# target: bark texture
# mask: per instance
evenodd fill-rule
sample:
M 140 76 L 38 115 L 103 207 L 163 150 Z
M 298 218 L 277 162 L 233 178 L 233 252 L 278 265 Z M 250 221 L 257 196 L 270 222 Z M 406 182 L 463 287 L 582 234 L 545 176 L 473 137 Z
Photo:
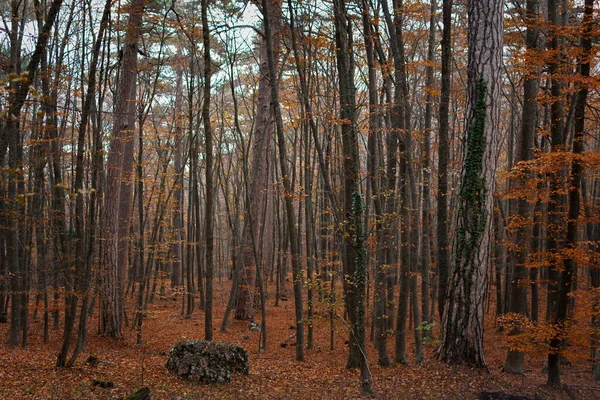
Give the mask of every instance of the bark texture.
M 205 220 L 205 230 L 206 252 L 205 256 L 206 266 L 206 289 L 205 312 L 205 340 L 210 341 L 213 337 L 212 333 L 213 329 L 212 325 L 213 297 L 214 253 L 214 191 L 213 168 L 214 161 L 213 146 L 213 136 L 210 119 L 211 89 L 211 66 L 210 43 L 210 34 L 208 22 L 208 0 L 202 0 L 202 29 L 204 49 L 204 100 L 202 110 L 202 115 L 205 139 L 206 163 L 205 167 L 206 189 Z
M 272 76 L 269 70 L 266 38 L 261 39 L 260 56 L 258 98 L 251 156 L 252 160 L 250 181 L 248 190 L 250 206 L 246 208 L 252 212 L 251 223 L 244 224 L 245 230 L 243 234 L 243 256 L 244 266 L 240 272 L 240 285 L 236 305 L 235 319 L 254 320 L 254 291 L 256 283 L 256 268 L 258 261 L 255 256 L 261 256 L 260 246 L 255 254 L 253 240 L 260 244 L 262 240 L 257 240 L 263 230 L 267 200 L 268 181 L 270 165 L 274 123 L 271 99 L 271 86 L 277 77 L 281 46 L 280 34 L 282 21 L 281 2 L 269 0 L 269 18 L 272 38 L 275 72 Z
M 503 15 L 502 2 L 491 0 L 473 0 L 468 4 L 469 30 L 469 50 L 466 137 L 460 188 L 452 271 L 446 301 L 439 354 L 441 360 L 454 363 L 467 363 L 486 369 L 483 347 L 484 312 L 488 271 L 490 260 L 493 199 L 497 158 L 497 131 L 500 120 L 499 106 L 503 35 Z
M 439 112 L 438 186 L 437 209 L 437 259 L 438 281 L 438 307 L 440 320 L 442 320 L 446 302 L 446 296 L 448 279 L 449 263 L 448 212 L 448 170 L 449 148 L 448 136 L 449 124 L 449 105 L 450 97 L 452 46 L 451 41 L 452 19 L 452 0 L 444 0 L 442 14 L 443 28 L 441 44 L 442 48 L 441 61 L 441 86 Z
M 583 20 L 581 28 L 581 48 L 582 52 L 579 62 L 580 77 L 579 88 L 575 101 L 574 122 L 574 132 L 572 152 L 574 156 L 572 162 L 568 190 L 568 219 L 565 246 L 565 250 L 573 250 L 577 249 L 578 233 L 578 221 L 581 205 L 581 186 L 583 175 L 583 163 L 579 157 L 584 151 L 585 120 L 587 100 L 589 90 L 590 62 L 593 55 L 592 50 L 593 8 L 594 0 L 586 0 Z M 572 290 L 577 269 L 577 262 L 573 253 L 567 253 L 563 261 L 563 267 L 560 274 L 558 300 L 553 322 L 557 328 L 555 335 L 550 341 L 550 352 L 548 358 L 548 384 L 555 385 L 561 385 L 560 372 L 560 347 L 566 335 L 569 304 L 570 303 L 569 294 Z
M 530 248 L 531 227 L 529 223 L 522 223 L 517 230 L 515 238 L 516 258 L 511 284 L 509 312 L 519 314 L 521 319 L 514 328 L 513 333 L 517 334 L 522 332 L 521 322 L 527 318 L 527 281 L 529 277 L 529 272 L 526 265 Z M 521 131 L 517 143 L 515 162 L 518 163 L 532 159 L 537 122 L 538 70 L 529 71 L 524 83 L 523 104 Z M 538 13 L 538 0 L 528 0 L 526 14 L 527 29 L 526 38 L 526 46 L 530 56 L 535 49 L 538 38 L 538 30 L 536 26 Z M 524 375 L 524 352 L 512 348 L 508 353 L 506 362 L 503 369 L 506 372 Z M 517 203 L 517 214 L 524 218 L 524 222 L 532 221 L 532 206 L 526 199 L 520 198 Z M 519 182 L 511 182 L 514 188 Z
M 140 33 L 145 0 L 131 0 L 125 43 L 122 49 L 122 54 L 114 116 L 113 129 L 107 163 L 107 173 L 101 233 L 103 241 L 101 260 L 101 311 L 99 333 L 111 337 L 121 337 L 122 317 L 124 302 L 124 287 L 127 269 L 129 224 L 131 214 L 133 158 L 134 145 L 133 134 L 135 130 L 135 109 L 138 43 Z
M 343 162 L 344 222 L 344 246 L 343 263 L 345 298 L 346 308 L 350 322 L 349 354 L 347 368 L 361 368 L 361 386 L 364 394 L 372 391 L 366 356 L 365 321 L 366 255 L 362 222 L 364 211 L 364 205 L 359 183 L 359 168 L 357 112 L 355 99 L 353 41 L 351 20 L 347 16 L 346 5 L 343 0 L 336 0 L 333 5 L 334 9 L 336 57 L 339 80 L 340 112 Z

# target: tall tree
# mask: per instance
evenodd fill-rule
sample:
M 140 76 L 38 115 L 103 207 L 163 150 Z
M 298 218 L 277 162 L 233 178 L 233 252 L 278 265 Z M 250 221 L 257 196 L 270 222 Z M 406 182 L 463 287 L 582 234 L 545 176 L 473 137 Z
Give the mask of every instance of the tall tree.
M 268 72 L 271 79 L 270 86 L 271 102 L 275 116 L 277 141 L 282 179 L 289 242 L 291 251 L 293 284 L 295 308 L 296 346 L 296 361 L 304 361 L 304 333 L 302 280 L 300 262 L 300 255 L 296 232 L 296 224 L 293 203 L 291 177 L 288 173 L 283 125 L 283 121 L 279 99 L 278 83 L 276 78 L 275 69 L 275 56 L 273 40 L 273 32 L 271 29 L 271 11 L 270 7 L 279 3 L 272 0 L 262 0 L 262 5 L 263 21 L 266 44 Z
M 563 66 L 562 44 L 563 38 L 561 31 L 562 22 L 559 11 L 560 7 L 560 0 L 548 0 L 548 9 L 547 13 L 548 23 L 548 48 L 551 54 L 548 64 L 548 72 L 550 79 L 550 92 L 552 100 L 550 107 L 550 135 L 552 152 L 564 151 L 566 139 L 563 93 L 563 84 L 560 76 Z M 562 188 L 558 181 L 564 171 L 557 171 L 550 183 L 550 199 L 547 212 L 548 224 L 546 243 L 547 251 L 551 259 L 557 260 L 556 256 L 565 233 L 564 224 L 561 214 L 565 206 L 566 198 L 562 192 Z M 561 266 L 552 264 L 548 269 L 548 279 L 547 302 L 546 321 L 552 321 L 556 312 L 556 306 L 558 299 L 558 287 L 560 276 L 559 270 Z
M 131 211 L 132 193 L 131 175 L 133 171 L 133 158 L 134 145 L 133 134 L 135 130 L 136 110 L 135 103 L 136 91 L 138 43 L 141 32 L 142 18 L 146 0 L 131 0 L 125 40 L 121 53 L 120 67 L 113 122 L 113 129 L 107 163 L 107 173 L 101 232 L 103 243 L 101 261 L 102 278 L 101 299 L 101 312 L 99 333 L 111 337 L 122 337 L 122 315 L 124 311 L 124 288 L 128 256 L 128 241 Z
M 444 312 L 439 358 L 444 361 L 456 363 L 467 362 L 480 367 L 486 368 L 483 350 L 484 308 L 490 257 L 492 217 L 497 156 L 497 131 L 500 125 L 500 99 L 501 83 L 500 79 L 503 44 L 503 3 L 493 0 L 474 0 L 468 3 L 469 35 L 468 85 L 465 136 L 466 147 L 464 152 L 461 184 L 459 193 L 452 276 L 446 299 L 446 308 Z
M 429 31 L 427 57 L 428 64 L 426 68 L 426 88 L 427 92 L 426 97 L 425 118 L 423 152 L 423 175 L 422 208 L 422 217 L 421 215 L 423 229 L 420 260 L 422 280 L 421 303 L 422 323 L 424 327 L 428 324 L 433 315 L 430 316 L 429 293 L 429 278 L 431 258 L 431 233 L 432 226 L 431 221 L 430 192 L 430 171 L 431 167 L 430 160 L 430 149 L 433 113 L 434 67 L 435 40 L 436 36 L 435 32 L 437 5 L 437 0 L 432 0 L 430 6 Z M 431 337 L 431 329 L 425 329 L 423 333 Z
M 377 82 L 377 72 L 375 62 L 375 32 L 372 25 L 372 18 L 369 1 L 362 0 L 363 12 L 363 30 L 368 68 L 369 123 L 368 146 L 368 172 L 374 207 L 375 233 L 377 242 L 376 257 L 377 265 L 375 275 L 375 297 L 374 302 L 375 334 L 374 338 L 375 346 L 378 352 L 378 363 L 383 366 L 391 365 L 387 350 L 386 297 L 386 270 L 390 267 L 385 265 L 385 259 L 381 248 L 384 240 L 382 198 L 380 191 L 380 182 L 378 178 L 379 170 L 383 167 L 380 162 L 380 154 L 378 143 L 381 127 L 381 117 L 378 103 Z
M 590 276 L 591 286 L 597 290 L 600 288 L 600 268 L 597 267 L 600 265 L 600 224 L 596 223 L 591 218 L 586 230 L 588 243 L 591 243 L 590 248 L 593 255 L 590 259 L 590 264 L 597 268 L 590 268 Z M 592 326 L 592 332 L 591 336 L 592 344 L 591 354 L 592 364 L 592 376 L 595 381 L 600 380 L 600 298 L 596 297 L 592 307 L 593 312 L 591 320 Z M 590 190 L 591 194 L 595 200 L 586 207 L 586 217 L 591 217 L 592 213 L 592 207 L 597 209 L 600 198 L 600 185 L 597 178 L 591 181 L 593 189 Z
M 568 190 L 568 217 L 566 237 L 564 248 L 566 252 L 563 261 L 563 267 L 560 273 L 560 279 L 556 309 L 553 322 L 557 328 L 550 342 L 550 351 L 548 355 L 548 384 L 555 385 L 560 385 L 561 381 L 560 374 L 560 348 L 566 332 L 569 303 L 569 295 L 572 289 L 577 267 L 577 262 L 573 250 L 577 248 L 578 234 L 578 221 L 581 205 L 581 185 L 583 177 L 583 164 L 580 156 L 584 150 L 585 121 L 592 54 L 592 44 L 594 0 L 585 0 L 583 21 L 580 28 L 581 52 L 579 63 L 580 82 L 575 101 L 574 119 L 573 154 Z
M 386 2 L 381 3 L 388 30 L 390 34 L 390 49 L 392 54 L 394 69 L 395 88 L 390 119 L 390 129 L 387 137 L 386 176 L 386 193 L 391 194 L 399 193 L 400 201 L 403 212 L 400 232 L 407 226 L 410 213 L 407 205 L 407 174 L 408 176 L 406 155 L 406 129 L 405 68 L 405 60 L 403 34 L 402 1 L 393 2 L 394 9 L 393 18 Z M 398 303 L 395 337 L 395 363 L 405 363 L 406 323 L 406 318 L 408 311 L 409 277 L 409 239 L 407 231 L 400 234 L 401 250 L 400 293 Z M 386 264 L 390 270 L 396 270 L 397 261 L 396 240 L 397 236 L 394 231 L 396 221 L 390 219 L 384 226 L 385 250 Z M 395 215 L 397 203 L 396 196 L 388 195 L 386 202 L 386 214 L 390 216 Z M 401 177 L 398 191 L 397 188 L 398 152 L 400 152 L 400 171 Z M 387 289 L 393 293 L 393 285 Z M 401 132 L 405 136 L 400 140 Z
M 449 125 L 449 113 L 451 82 L 452 39 L 452 8 L 453 0 L 443 0 L 442 20 L 443 28 L 441 44 L 442 51 L 441 58 L 441 86 L 438 125 L 439 124 L 438 174 L 437 221 L 437 262 L 438 284 L 438 308 L 441 321 L 445 310 L 450 258 L 448 223 L 448 177 L 449 143 L 448 135 Z
M 515 161 L 517 163 L 532 159 L 537 123 L 538 72 L 534 66 L 532 70 L 526 72 L 523 91 L 523 102 L 521 130 L 517 145 Z M 522 319 L 527 318 L 527 284 L 529 273 L 526 265 L 528 258 L 531 233 L 530 224 L 521 222 L 515 235 L 516 257 L 514 269 L 512 276 L 509 312 L 520 314 Z M 538 0 L 528 0 L 526 4 L 526 21 L 527 26 L 526 39 L 526 49 L 529 56 L 533 58 L 538 38 L 537 20 L 538 16 Z M 524 374 L 524 353 L 517 349 L 511 349 L 508 353 L 506 362 L 503 369 L 504 371 L 516 374 Z M 525 198 L 519 198 L 517 206 L 517 214 L 527 221 L 532 221 L 533 216 L 531 204 Z M 522 331 L 522 320 L 517 322 L 512 333 L 518 333 Z M 517 181 L 512 183 L 517 186 Z
M 244 224 L 243 241 L 243 256 L 244 266 L 240 272 L 241 273 L 235 315 L 235 319 L 254 320 L 254 292 L 256 281 L 255 271 L 260 260 L 255 257 L 261 255 L 260 247 L 256 253 L 253 240 L 260 245 L 262 241 L 258 239 L 263 231 L 264 217 L 267 204 L 267 194 L 273 134 L 273 110 L 271 102 L 271 87 L 277 78 L 277 74 L 281 49 L 281 41 L 280 34 L 282 21 L 281 2 L 270 0 L 269 9 L 269 18 L 272 37 L 274 61 L 274 72 L 272 76 L 269 71 L 266 38 L 266 33 L 262 36 L 260 51 L 259 82 L 251 156 L 252 160 L 249 179 L 248 196 L 250 204 L 247 208 L 252 214 L 251 223 Z
M 54 0 L 50 5 L 43 25 L 37 36 L 36 45 L 27 67 L 20 79 L 12 79 L 10 85 L 11 92 L 6 112 L 2 122 L 2 132 L 0 136 L 0 156 L 3 161 L 8 149 L 8 189 L 6 193 L 8 203 L 3 204 L 10 228 L 4 231 L 6 246 L 6 260 L 10 269 L 10 283 L 12 291 L 10 299 L 11 305 L 10 326 L 9 337 L 7 343 L 14 346 L 19 343 L 19 335 L 23 328 L 23 310 L 27 310 L 26 301 L 28 297 L 24 290 L 24 260 L 23 250 L 20 242 L 23 238 L 23 227 L 19 217 L 24 214 L 24 203 L 16 200 L 20 194 L 24 195 L 24 188 L 22 171 L 23 165 L 23 148 L 20 122 L 21 112 L 26 100 L 31 86 L 35 78 L 52 30 L 63 1 L 59 0 Z M 22 26 L 19 17 L 20 2 L 14 0 L 11 4 L 11 27 L 10 31 L 11 55 L 10 64 L 8 72 L 19 76 L 21 59 Z
M 202 0 L 202 30 L 204 49 L 204 98 L 202 110 L 202 115 L 205 139 L 206 163 L 205 167 L 206 179 L 205 229 L 206 253 L 206 289 L 205 314 L 205 340 L 212 340 L 213 279 L 214 269 L 214 191 L 213 165 L 214 163 L 213 146 L 213 137 L 210 118 L 211 90 L 211 66 L 210 43 L 210 34 L 208 22 L 208 0 Z
M 112 0 L 107 0 L 100 23 L 99 31 L 93 48 L 92 59 L 90 66 L 88 85 L 82 109 L 81 118 L 78 130 L 78 135 L 75 178 L 74 186 L 76 195 L 75 204 L 75 248 L 77 253 L 75 263 L 75 280 L 73 290 L 67 296 L 68 309 L 65 315 L 65 323 L 63 335 L 63 342 L 56 363 L 56 367 L 65 367 L 76 317 L 79 292 L 84 293 L 88 285 L 89 273 L 89 266 L 88 253 L 89 245 L 86 241 L 84 192 L 84 163 L 85 141 L 94 95 L 97 89 L 96 84 L 96 78 L 101 47 L 104 40 L 104 36 L 109 20 Z M 68 364 L 72 365 L 81 349 L 79 342 L 73 355 Z M 87 306 L 85 302 L 81 309 L 81 318 L 87 320 Z M 79 322 L 84 326 L 87 322 Z
M 347 368 L 361 367 L 361 385 L 363 393 L 370 393 L 372 390 L 366 350 L 365 320 L 366 258 L 362 221 L 364 209 L 359 177 L 360 166 L 358 142 L 357 110 L 355 97 L 353 40 L 352 23 L 347 14 L 345 0 L 335 0 L 333 4 L 336 48 L 336 56 L 339 84 L 340 119 L 342 140 L 343 168 L 344 218 L 344 252 L 343 256 L 345 303 L 350 322 L 349 354 Z

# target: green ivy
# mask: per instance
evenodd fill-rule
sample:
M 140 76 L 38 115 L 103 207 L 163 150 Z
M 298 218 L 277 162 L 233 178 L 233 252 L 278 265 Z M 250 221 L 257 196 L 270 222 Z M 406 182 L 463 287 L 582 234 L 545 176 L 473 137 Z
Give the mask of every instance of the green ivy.
M 362 194 L 355 190 L 352 195 L 352 220 L 355 251 L 355 267 L 353 279 L 354 288 L 361 290 L 359 296 L 363 296 L 362 290 L 364 290 L 367 278 L 366 257 L 366 250 L 364 242 L 364 235 L 362 223 L 362 218 L 364 214 L 364 204 Z M 365 327 L 364 302 L 359 300 L 356 305 L 356 315 L 357 317 L 355 330 L 364 332 Z
M 356 282 L 366 282 L 366 249 L 364 243 L 364 234 L 362 224 L 362 218 L 364 214 L 364 204 L 362 194 L 354 190 L 352 200 L 352 207 L 354 235 L 354 240 L 356 255 L 356 268 L 354 273 Z
M 484 79 L 480 78 L 477 85 L 475 107 L 468 131 L 465 162 L 459 196 L 458 226 L 456 233 L 456 268 L 465 281 L 464 298 L 457 301 L 466 303 L 464 309 L 469 314 L 473 276 L 477 268 L 477 256 L 482 239 L 486 229 L 487 213 L 485 206 L 485 201 L 487 193 L 486 184 L 486 178 L 483 172 L 483 165 L 486 146 L 485 124 L 486 120 L 486 103 L 487 85 Z
M 477 96 L 474 113 L 468 132 L 467 145 L 463 179 L 462 179 L 459 196 L 460 200 L 459 219 L 459 225 L 457 229 L 457 263 L 465 256 L 467 261 L 471 261 L 477 251 L 486 226 L 487 212 L 485 208 L 485 201 L 487 193 L 485 176 L 483 174 L 483 161 L 486 145 L 485 127 L 486 115 L 486 101 L 487 85 L 484 79 L 480 78 L 477 87 Z

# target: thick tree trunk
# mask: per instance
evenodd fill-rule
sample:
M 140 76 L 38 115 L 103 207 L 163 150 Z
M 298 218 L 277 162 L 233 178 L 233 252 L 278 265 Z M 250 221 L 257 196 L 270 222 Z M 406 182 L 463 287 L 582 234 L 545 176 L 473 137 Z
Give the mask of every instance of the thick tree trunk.
M 552 104 L 551 102 L 550 120 L 551 151 L 564 151 L 565 138 L 564 127 L 564 105 L 562 99 L 562 84 L 558 76 L 562 62 L 559 50 L 561 46 L 560 21 L 559 14 L 560 0 L 548 0 L 549 46 L 551 51 L 555 53 L 548 65 L 548 71 L 550 76 Z M 550 198 L 547 211 L 548 218 L 547 225 L 547 251 L 552 259 L 555 255 L 559 248 L 559 245 L 564 238 L 564 221 L 560 216 L 566 202 L 565 195 L 561 193 L 562 187 L 552 178 L 550 185 Z M 558 298 L 558 288 L 560 276 L 558 265 L 549 265 L 548 272 L 547 309 L 546 316 L 547 321 L 552 321 L 556 312 L 556 306 Z M 556 175 L 563 174 L 559 170 Z
M 132 0 L 129 9 L 129 18 L 125 43 L 123 47 L 113 125 L 113 133 L 111 138 L 107 164 L 107 174 L 101 233 L 103 238 L 103 253 L 101 257 L 101 311 L 99 333 L 111 337 L 122 337 L 122 316 L 124 309 L 124 288 L 128 256 L 128 245 L 132 195 L 131 172 L 132 174 L 134 144 L 133 135 L 135 124 L 135 108 L 138 42 L 140 33 L 145 0 Z
M 523 323 L 527 316 L 527 292 L 529 273 L 527 265 L 530 246 L 531 228 L 531 223 L 521 223 L 516 232 L 515 240 L 516 258 L 512 277 L 509 312 L 519 314 L 520 318 L 513 330 L 512 334 L 520 334 L 523 330 Z M 538 78 L 536 70 L 527 73 L 524 85 L 521 133 L 518 140 L 515 163 L 523 162 L 532 159 L 537 123 L 537 112 Z M 526 14 L 527 31 L 526 36 L 526 43 L 527 51 L 531 52 L 535 51 L 538 35 L 537 23 L 538 13 L 538 0 L 528 0 Z M 524 375 L 524 352 L 514 349 L 510 349 L 503 370 L 510 373 Z M 517 215 L 528 222 L 533 221 L 532 208 L 530 203 L 525 199 L 517 199 Z M 518 182 L 511 182 L 514 187 L 518 186 Z
M 469 28 L 469 52 L 466 135 L 466 145 L 459 198 L 453 268 L 443 321 L 439 358 L 445 362 L 459 363 L 466 362 L 486 369 L 483 347 L 484 299 L 486 294 L 491 245 L 491 235 L 497 155 L 497 130 L 500 125 L 500 82 L 503 42 L 503 4 L 494 0 L 472 0 L 468 6 Z
M 254 131 L 254 141 L 251 154 L 252 162 L 250 181 L 248 186 L 250 191 L 249 196 L 250 206 L 246 208 L 253 213 L 252 224 L 244 224 L 245 228 L 243 239 L 243 253 L 244 267 L 241 271 L 235 315 L 235 319 L 254 320 L 254 295 L 256 266 L 260 260 L 256 260 L 252 240 L 258 238 L 263 229 L 265 210 L 267 203 L 268 180 L 271 156 L 271 146 L 273 131 L 273 112 L 271 96 L 271 87 L 276 79 L 281 49 L 281 43 L 280 34 L 282 21 L 281 2 L 270 0 L 269 7 L 269 18 L 271 27 L 275 72 L 270 74 L 268 63 L 267 46 L 265 37 L 261 40 L 260 53 L 260 72 L 257 107 Z M 258 257 L 262 254 L 262 246 L 259 246 Z M 260 240 L 256 242 L 261 244 Z

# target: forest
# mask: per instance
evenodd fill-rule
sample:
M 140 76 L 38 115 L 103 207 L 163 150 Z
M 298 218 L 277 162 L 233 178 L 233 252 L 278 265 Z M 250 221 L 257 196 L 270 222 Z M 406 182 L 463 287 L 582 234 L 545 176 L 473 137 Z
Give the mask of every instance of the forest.
M 163 399 L 371 398 L 388 399 L 600 399 L 600 84 L 597 64 L 600 41 L 600 1 L 579 0 L 1 0 L 0 37 L 0 398 L 13 399 Z M 170 366 L 177 342 L 243 347 L 248 366 L 227 383 L 208 384 L 174 374 Z

